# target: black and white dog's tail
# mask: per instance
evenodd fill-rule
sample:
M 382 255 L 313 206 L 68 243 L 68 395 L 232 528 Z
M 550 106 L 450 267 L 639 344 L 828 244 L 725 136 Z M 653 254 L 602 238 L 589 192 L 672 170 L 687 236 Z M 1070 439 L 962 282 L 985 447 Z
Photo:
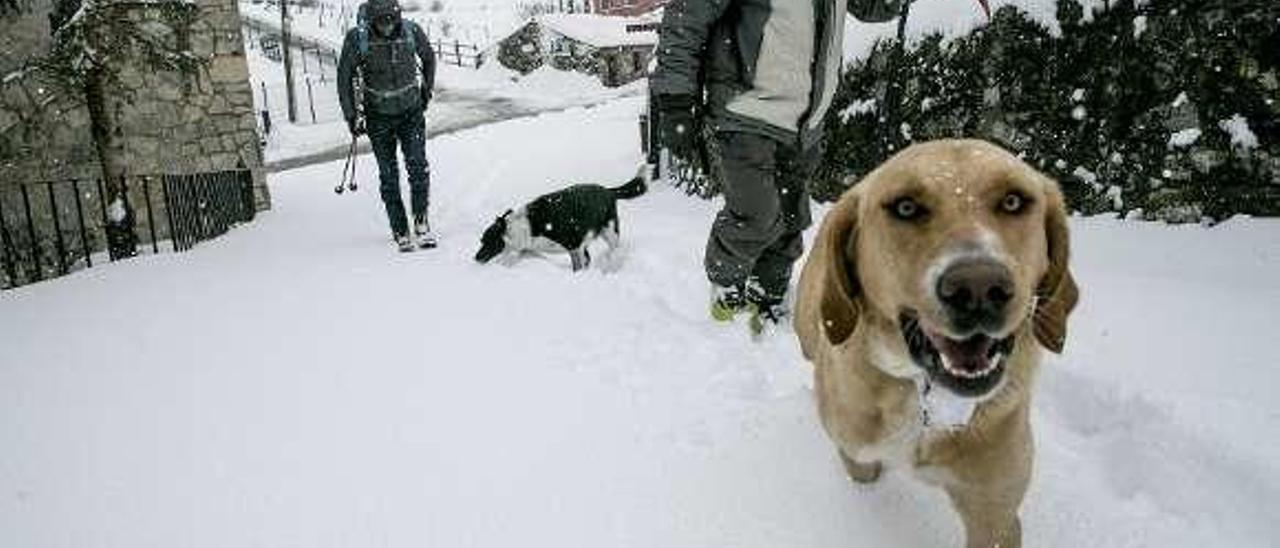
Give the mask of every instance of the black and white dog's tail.
M 623 185 L 610 190 L 615 198 L 621 200 L 627 200 L 639 197 L 646 193 L 647 189 L 647 180 L 645 173 L 647 166 L 642 165 L 634 178 Z

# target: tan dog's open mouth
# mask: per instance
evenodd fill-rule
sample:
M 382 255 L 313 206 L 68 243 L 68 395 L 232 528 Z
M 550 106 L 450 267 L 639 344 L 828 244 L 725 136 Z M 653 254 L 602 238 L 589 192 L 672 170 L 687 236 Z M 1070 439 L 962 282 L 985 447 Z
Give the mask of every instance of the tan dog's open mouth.
M 961 396 L 978 398 L 988 394 L 998 386 L 1003 376 L 1005 359 L 1012 350 L 1015 334 L 1000 340 L 983 334 L 976 334 L 964 340 L 951 339 L 940 333 L 933 332 L 923 327 L 914 311 L 905 311 L 900 314 L 900 329 L 914 363 L 925 371 L 934 382 Z

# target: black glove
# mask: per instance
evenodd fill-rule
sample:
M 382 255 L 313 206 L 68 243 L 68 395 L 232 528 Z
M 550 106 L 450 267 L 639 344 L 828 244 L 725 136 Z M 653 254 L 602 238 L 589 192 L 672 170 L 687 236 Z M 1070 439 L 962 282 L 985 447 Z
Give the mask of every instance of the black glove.
M 696 111 L 696 105 L 692 97 L 687 95 L 665 95 L 655 98 L 659 111 L 660 143 L 669 150 L 673 156 L 686 161 L 694 160 L 696 154 L 700 121 Z
M 346 118 L 346 122 L 350 133 L 353 137 L 358 137 L 366 133 L 366 128 L 362 119 L 358 117 L 354 117 L 350 118 Z
M 433 98 L 433 92 L 431 88 L 427 86 L 423 86 L 421 90 L 422 108 L 423 106 L 424 111 Z

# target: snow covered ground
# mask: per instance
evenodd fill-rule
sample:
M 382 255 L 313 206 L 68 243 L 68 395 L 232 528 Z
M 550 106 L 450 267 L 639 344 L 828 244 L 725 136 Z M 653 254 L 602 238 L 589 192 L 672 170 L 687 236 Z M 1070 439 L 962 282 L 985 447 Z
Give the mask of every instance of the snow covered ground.
M 374 161 L 361 158 L 361 192 L 339 197 L 330 191 L 341 162 L 311 166 L 271 177 L 275 207 L 252 224 L 184 254 L 159 255 L 88 270 L 0 295 L 0 547 L 152 547 L 689 546 L 957 546 L 960 526 L 941 495 L 895 473 L 871 488 L 850 486 L 815 418 L 809 370 L 788 330 L 755 345 L 740 326 L 713 325 L 707 318 L 700 253 L 715 206 L 662 187 L 622 206 L 625 251 L 613 273 L 598 268 L 573 276 L 566 258 L 529 259 L 512 268 L 473 264 L 478 234 L 492 216 L 535 195 L 574 182 L 622 182 L 640 161 L 634 121 L 641 101 L 635 98 L 436 137 L 428 146 L 434 174 L 434 216 L 444 247 L 405 256 L 392 251 L 374 184 Z M 1085 299 L 1072 321 L 1068 353 L 1045 366 L 1033 415 L 1038 449 L 1036 473 L 1023 512 L 1027 547 L 1273 547 L 1280 530 L 1272 508 L 1280 496 L 1280 417 L 1275 327 L 1280 319 L 1280 221 L 1239 219 L 1211 229 L 1094 219 L 1073 221 L 1075 269 Z

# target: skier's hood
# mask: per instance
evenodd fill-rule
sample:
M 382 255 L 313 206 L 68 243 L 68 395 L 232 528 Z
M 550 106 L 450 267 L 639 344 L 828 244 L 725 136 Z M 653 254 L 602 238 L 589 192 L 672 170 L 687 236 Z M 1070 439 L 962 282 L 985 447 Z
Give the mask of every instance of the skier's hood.
M 398 22 L 401 16 L 401 8 L 397 0 L 369 0 L 367 3 L 367 15 L 371 21 L 377 21 L 381 18 L 390 18 Z

